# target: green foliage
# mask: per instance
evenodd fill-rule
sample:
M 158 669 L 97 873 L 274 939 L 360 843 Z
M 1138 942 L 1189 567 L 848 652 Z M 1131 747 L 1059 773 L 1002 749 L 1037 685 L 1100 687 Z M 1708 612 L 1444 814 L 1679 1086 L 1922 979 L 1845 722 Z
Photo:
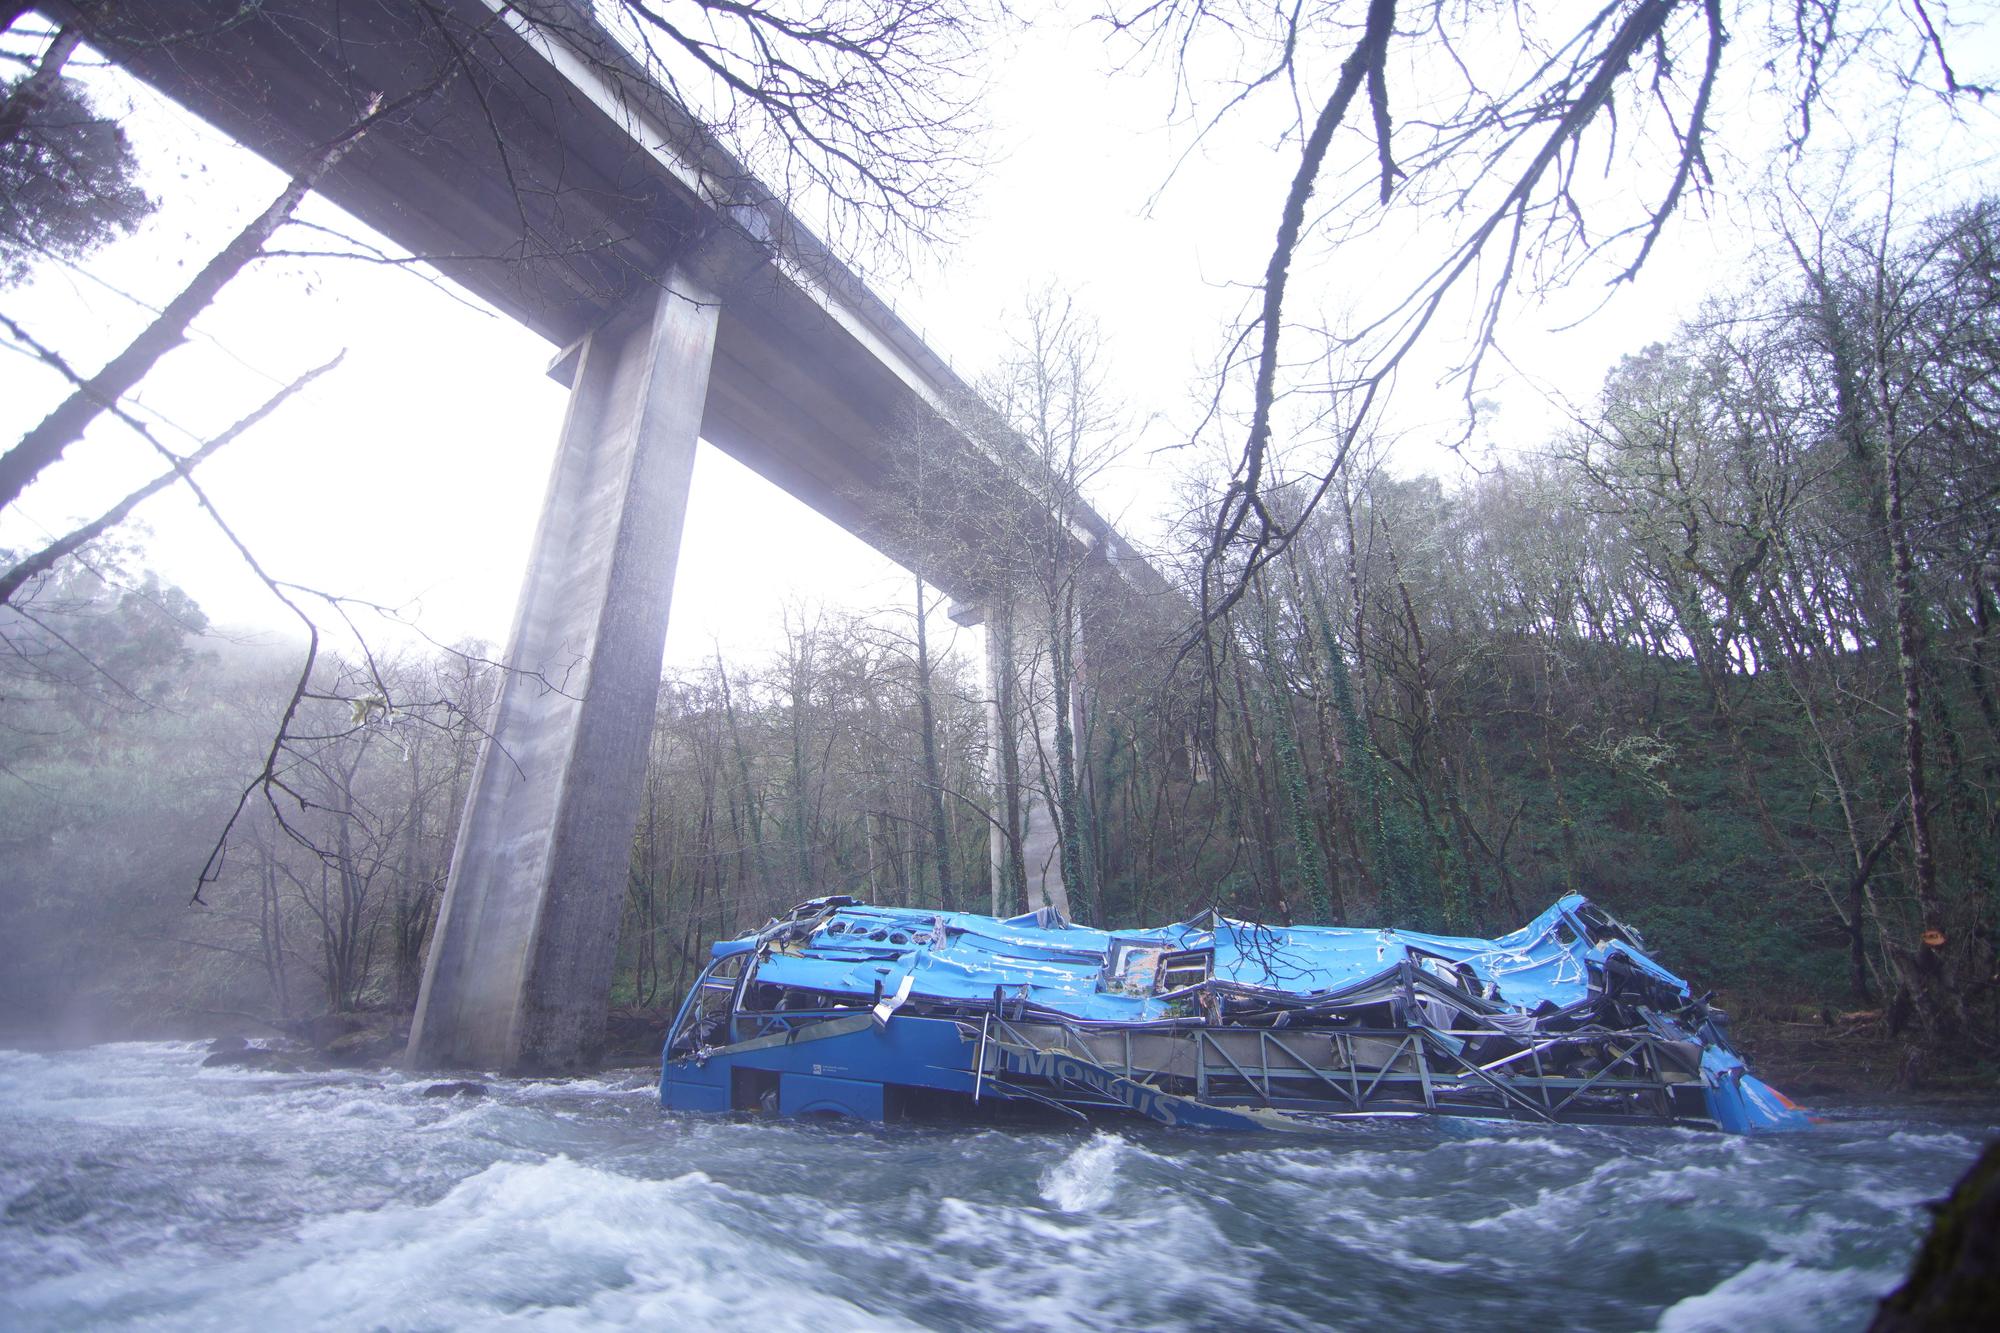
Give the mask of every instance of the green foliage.
M 1383 767 L 1354 700 L 1349 666 L 1323 610 L 1315 598 L 1314 618 L 1326 662 L 1333 702 L 1344 736 L 1339 773 L 1363 832 L 1373 876 L 1381 891 L 1381 925 L 1405 925 L 1418 929 L 1443 928 L 1442 907 L 1435 882 L 1426 874 L 1414 820 L 1383 772 Z
M 124 130 L 97 112 L 82 89 L 71 79 L 59 78 L 44 104 L 30 112 L 18 135 L 0 144 L 0 288 L 21 281 L 37 263 L 49 258 L 76 259 L 121 234 L 129 234 L 156 205 L 136 183 L 136 162 Z
M 1290 836 L 1291 872 L 1307 902 L 1306 921 L 1323 924 L 1333 918 L 1322 857 L 1310 810 L 1313 796 L 1295 735 L 1291 713 L 1292 699 L 1281 670 L 1266 687 L 1266 710 L 1269 717 L 1281 804 Z M 1268 662 L 1277 659 L 1270 601 L 1262 598 L 1261 641 Z
M 1159 774 L 1201 817 L 1171 822 L 1183 848 L 1223 843 L 1233 854 L 1221 873 L 1186 855 L 1174 892 L 1198 899 L 1246 898 L 1246 867 L 1274 867 L 1298 886 L 1337 885 L 1350 919 L 1446 929 L 1505 928 L 1572 888 L 1650 931 L 1664 959 L 1707 984 L 1787 1000 L 1843 1005 L 1914 986 L 1919 931 L 1939 929 L 1942 983 L 1992 1037 L 1992 939 L 2000 934 L 2000 532 L 1990 516 L 2000 485 L 2000 314 L 1990 257 L 2000 246 L 2000 206 L 1986 202 L 1909 228 L 1829 230 L 1781 259 L 1784 272 L 1619 364 L 1594 412 L 1544 448 L 1457 487 L 1352 467 L 1318 512 L 1300 519 L 1285 553 L 1213 627 L 1216 661 L 1255 656 L 1269 692 L 1251 711 L 1237 705 L 1240 682 L 1189 673 L 1183 685 L 1203 701 L 1190 728 L 1219 758 L 1213 773 Z M 1892 480 L 1902 498 L 1910 570 L 1903 590 L 1882 519 Z M 1927 906 L 1910 836 L 1919 778 L 1937 885 Z M 1188 543 L 1199 564 L 1209 512 L 1194 504 Z M 1308 626 L 1292 644 L 1276 627 Z

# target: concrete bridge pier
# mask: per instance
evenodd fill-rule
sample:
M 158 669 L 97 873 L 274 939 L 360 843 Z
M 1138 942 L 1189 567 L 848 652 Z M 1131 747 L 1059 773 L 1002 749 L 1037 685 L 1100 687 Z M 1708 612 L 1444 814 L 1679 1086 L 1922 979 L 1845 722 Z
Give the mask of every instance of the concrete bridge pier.
M 674 271 L 585 338 L 575 365 L 572 398 L 505 658 L 507 666 L 490 735 L 481 748 L 425 972 L 406 1058 L 411 1065 L 555 1071 L 579 1066 L 600 1047 L 654 711 L 676 561 L 717 331 L 717 302 L 686 274 Z
M 954 604 L 948 613 L 957 624 L 986 627 L 986 692 L 989 788 L 993 795 L 995 819 L 1006 820 L 1008 784 L 1001 743 L 1004 728 L 1011 728 L 1018 758 L 1019 785 L 1013 795 L 1018 804 L 1028 911 L 1051 905 L 1067 919 L 1071 910 L 1064 877 L 1053 800 L 1054 784 L 1044 770 L 1056 753 L 1054 698 L 1046 670 L 1043 636 L 1017 614 L 989 615 L 982 606 Z M 1022 909 L 1011 894 L 1007 842 L 996 833 L 989 837 L 989 884 L 992 915 L 1005 917 Z

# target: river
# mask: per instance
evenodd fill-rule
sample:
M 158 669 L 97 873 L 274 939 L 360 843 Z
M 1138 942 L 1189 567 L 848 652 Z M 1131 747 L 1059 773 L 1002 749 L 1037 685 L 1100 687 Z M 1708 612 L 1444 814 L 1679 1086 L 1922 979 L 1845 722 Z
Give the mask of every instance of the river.
M 1990 1117 L 1830 1109 L 1826 1125 L 1807 1135 L 1757 1140 L 1681 1131 L 1427 1122 L 1355 1124 L 1309 1140 L 1127 1128 L 1044 1132 L 757 1122 L 663 1114 L 645 1072 L 561 1082 L 498 1081 L 482 1099 L 424 1097 L 430 1082 L 386 1071 L 289 1075 L 203 1068 L 201 1043 L 138 1043 L 51 1053 L 0 1052 L 0 1328 L 432 1329 L 479 1326 L 801 1329 L 1294 1329 L 1386 1326 L 1550 1330 L 1857 1328 L 1904 1269 L 1925 1221 L 1922 1203 L 1945 1192 L 1991 1130 Z

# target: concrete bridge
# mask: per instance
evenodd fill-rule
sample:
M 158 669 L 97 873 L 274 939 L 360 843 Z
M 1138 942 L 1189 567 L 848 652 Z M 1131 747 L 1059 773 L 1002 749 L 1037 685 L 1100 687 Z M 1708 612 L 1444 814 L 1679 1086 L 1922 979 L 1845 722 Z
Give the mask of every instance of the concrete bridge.
M 151 0 L 110 9 L 93 43 L 134 74 L 282 168 L 355 123 L 372 94 L 392 101 L 450 69 L 452 77 L 407 115 L 375 127 L 320 188 L 354 216 L 561 349 L 551 369 L 573 393 L 505 660 L 511 667 L 472 787 L 424 978 L 409 1054 L 415 1064 L 531 1069 L 567 1068 L 589 1057 L 602 1032 L 696 438 L 704 438 L 950 592 L 964 621 L 978 620 L 978 576 L 884 517 L 916 436 L 947 441 L 954 475 L 983 477 L 980 493 L 1028 502 L 1033 460 L 1017 444 L 957 427 L 973 393 L 872 291 L 723 151 L 577 4 L 374 0 Z M 1136 592 L 1164 587 L 1098 515 L 1082 508 L 1071 517 L 1074 537 Z M 1062 897 L 1051 822 L 1044 805 L 1026 817 L 1032 898 Z

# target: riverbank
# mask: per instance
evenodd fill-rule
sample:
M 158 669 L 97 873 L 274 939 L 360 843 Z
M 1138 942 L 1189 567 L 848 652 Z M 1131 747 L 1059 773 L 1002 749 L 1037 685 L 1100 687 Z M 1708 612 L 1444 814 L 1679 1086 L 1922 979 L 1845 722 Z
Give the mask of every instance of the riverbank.
M 1824 1013 L 1777 1005 L 1762 1010 L 1723 1002 L 1737 1013 L 1731 1035 L 1758 1077 L 1805 1105 L 1833 1099 L 1847 1104 L 1892 1107 L 2000 1106 L 2000 1070 L 1988 1064 L 1953 1067 L 1933 1058 L 1912 1067 L 1909 1043 L 1871 1016 Z M 239 1016 L 194 1015 L 157 1017 L 147 1022 L 72 1028 L 0 1027 L 0 1047 L 31 1050 L 73 1050 L 103 1041 L 172 1040 L 209 1042 L 217 1064 L 278 1070 L 377 1069 L 399 1065 L 408 1038 L 409 1015 L 374 1011 L 276 1024 Z M 594 1072 L 657 1068 L 672 1007 L 613 1009 L 607 1022 L 605 1045 Z
M 1906 1036 L 1891 1035 L 1880 1019 L 1782 1012 L 1738 1018 L 1731 1036 L 1755 1074 L 1802 1104 L 1824 1099 L 1896 1105 L 2000 1105 L 2000 1068 L 1979 1061 L 1956 1064 L 1919 1053 Z

